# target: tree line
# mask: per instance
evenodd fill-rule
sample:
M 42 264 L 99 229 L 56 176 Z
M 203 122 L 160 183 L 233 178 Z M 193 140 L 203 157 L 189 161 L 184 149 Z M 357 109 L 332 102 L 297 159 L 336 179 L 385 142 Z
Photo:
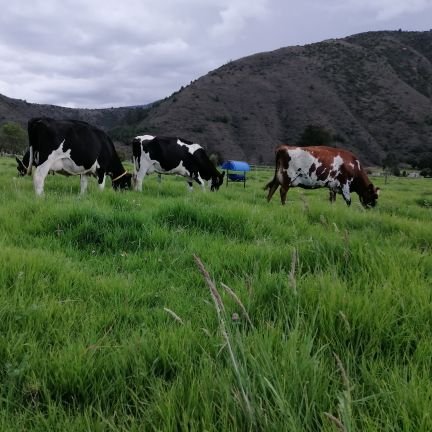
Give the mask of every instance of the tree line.
M 28 144 L 28 139 L 27 132 L 20 124 L 13 122 L 6 122 L 0 126 L 0 152 L 10 154 L 23 154 Z M 337 134 L 333 134 L 324 127 L 317 125 L 307 125 L 298 140 L 296 145 L 303 146 L 321 146 L 332 145 L 335 143 L 343 143 L 344 139 Z M 414 156 L 407 162 L 414 168 L 420 169 L 420 175 L 432 177 L 432 151 L 425 151 Z M 136 128 L 129 124 L 122 126 L 111 129 L 108 133 L 112 139 L 125 143 L 129 143 L 132 137 L 137 134 Z M 381 162 L 383 169 L 397 176 L 401 175 L 400 164 L 402 162 L 396 153 L 389 151 Z

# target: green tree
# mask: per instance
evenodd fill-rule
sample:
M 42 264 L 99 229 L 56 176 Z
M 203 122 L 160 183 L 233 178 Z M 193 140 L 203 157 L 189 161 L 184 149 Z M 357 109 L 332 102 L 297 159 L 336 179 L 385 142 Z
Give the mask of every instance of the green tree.
M 395 153 L 389 152 L 391 153 L 387 153 L 386 157 L 382 160 L 382 165 L 384 170 L 388 169 L 389 170 L 391 171 L 398 167 L 398 159 Z
M 139 132 L 136 127 L 130 126 L 118 126 L 108 131 L 108 134 L 113 140 L 122 142 L 123 143 L 128 145 L 136 135 L 139 135 Z
M 432 169 L 432 152 L 427 152 L 422 154 L 421 154 L 418 159 L 417 166 L 421 169 Z
M 391 152 L 388 152 L 384 159 L 382 161 L 382 165 L 385 175 L 385 185 L 387 182 L 387 176 L 391 174 L 396 176 L 400 176 L 400 174 L 399 163 L 398 158 L 395 153 Z
M 27 134 L 25 130 L 17 123 L 12 122 L 8 122 L 1 125 L 0 130 L 0 151 L 8 153 L 23 153 L 28 143 L 27 138 Z
M 297 144 L 300 146 L 312 146 L 329 145 L 332 141 L 332 134 L 322 126 L 314 125 L 308 125 L 303 132 L 299 139 Z

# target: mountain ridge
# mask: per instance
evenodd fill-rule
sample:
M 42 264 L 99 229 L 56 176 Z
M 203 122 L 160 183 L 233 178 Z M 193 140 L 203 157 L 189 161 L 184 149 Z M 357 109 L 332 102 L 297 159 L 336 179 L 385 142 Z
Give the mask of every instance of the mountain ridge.
M 167 132 L 186 135 L 200 142 L 201 134 L 212 151 L 221 151 L 223 156 L 267 163 L 272 162 L 274 148 L 281 143 L 296 144 L 308 125 L 314 124 L 330 130 L 339 140 L 334 143 L 354 151 L 369 163 L 380 163 L 389 152 L 395 152 L 401 161 L 411 159 L 418 148 L 425 146 L 432 151 L 432 52 L 432 32 L 365 32 L 342 39 L 333 39 L 304 46 L 286 47 L 265 53 L 258 53 L 224 65 L 193 82 L 187 87 L 163 101 L 141 123 L 142 130 L 151 133 Z
M 47 115 L 57 118 L 64 117 L 85 120 L 116 134 L 121 129 L 121 139 L 126 142 L 135 134 L 145 133 L 182 136 L 200 143 L 210 152 L 219 153 L 222 158 L 246 160 L 253 163 L 273 163 L 274 149 L 278 144 L 297 144 L 308 126 L 315 125 L 329 132 L 333 138 L 332 144 L 353 151 L 368 164 L 380 164 L 392 152 L 400 162 L 410 162 L 424 153 L 432 153 L 432 32 L 375 31 L 299 46 L 282 47 L 273 51 L 258 53 L 229 62 L 197 79 L 173 94 L 147 108 L 78 109 L 32 104 L 7 98 L 9 105 L 4 103 L 5 97 L 0 95 L 0 123 L 9 120 L 25 123 L 29 117 Z

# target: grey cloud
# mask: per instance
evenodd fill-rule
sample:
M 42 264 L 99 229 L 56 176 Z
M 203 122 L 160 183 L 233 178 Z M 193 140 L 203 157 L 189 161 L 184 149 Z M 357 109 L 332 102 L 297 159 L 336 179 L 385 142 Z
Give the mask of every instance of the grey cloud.
M 363 31 L 399 28 L 417 30 L 428 30 L 431 7 L 429 0 L 328 0 L 324 3 L 317 0 L 305 0 L 298 2 L 279 0 L 168 0 L 161 1 L 119 0 L 35 0 L 31 2 L 17 0 L 3 5 L 0 20 L 0 93 L 33 102 L 88 107 L 123 106 L 147 103 L 164 97 L 202 75 L 232 59 L 262 51 L 272 50 L 284 46 L 314 42 L 329 38 L 345 36 Z

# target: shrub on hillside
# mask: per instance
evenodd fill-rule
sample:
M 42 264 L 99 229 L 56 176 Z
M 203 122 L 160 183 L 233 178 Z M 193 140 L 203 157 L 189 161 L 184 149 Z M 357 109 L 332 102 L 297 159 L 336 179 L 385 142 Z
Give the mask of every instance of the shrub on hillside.
M 432 177 L 432 168 L 425 168 L 420 171 L 420 175 L 424 177 Z
M 3 124 L 0 128 L 0 151 L 2 152 L 14 154 L 19 154 L 24 152 L 26 148 L 28 143 L 27 136 L 27 132 L 17 123 L 12 122 L 8 122 Z
M 330 145 L 333 139 L 331 133 L 322 126 L 312 125 L 308 125 L 303 132 L 300 137 L 297 144 L 300 146 L 319 146 Z

